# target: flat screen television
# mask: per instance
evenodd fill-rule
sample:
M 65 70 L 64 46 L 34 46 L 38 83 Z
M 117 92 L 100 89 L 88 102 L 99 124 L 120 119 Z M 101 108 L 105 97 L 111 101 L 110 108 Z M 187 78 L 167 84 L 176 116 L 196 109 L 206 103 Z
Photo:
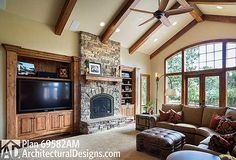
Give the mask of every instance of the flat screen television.
M 71 83 L 69 82 L 57 82 L 53 81 L 31 80 L 24 80 L 20 79 L 22 80 L 17 80 L 17 113 L 37 112 L 40 111 L 49 111 L 65 109 L 70 109 L 72 108 L 71 87 Z

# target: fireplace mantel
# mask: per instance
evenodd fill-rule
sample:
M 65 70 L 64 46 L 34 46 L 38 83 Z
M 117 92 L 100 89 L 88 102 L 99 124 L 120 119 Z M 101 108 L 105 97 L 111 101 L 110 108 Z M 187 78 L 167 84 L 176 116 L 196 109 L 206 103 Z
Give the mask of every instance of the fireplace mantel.
M 110 82 L 121 83 L 122 82 L 122 78 L 120 77 L 105 76 L 96 75 L 88 74 L 86 75 L 82 75 L 86 81 L 103 81 Z

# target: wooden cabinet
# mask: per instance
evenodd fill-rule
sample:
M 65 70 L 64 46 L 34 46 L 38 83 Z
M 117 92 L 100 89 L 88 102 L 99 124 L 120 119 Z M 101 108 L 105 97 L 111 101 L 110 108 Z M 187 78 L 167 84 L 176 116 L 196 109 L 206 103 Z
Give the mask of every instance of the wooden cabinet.
M 34 116 L 32 115 L 22 115 L 24 116 L 19 116 L 18 119 L 18 133 L 19 131 L 18 135 L 20 136 L 23 136 L 31 134 L 35 133 L 34 132 Z
M 46 115 L 44 114 L 39 114 L 35 115 L 34 124 L 35 122 L 35 128 L 34 128 L 36 133 L 39 134 L 39 133 L 43 133 L 47 131 L 47 113 Z
M 72 128 L 73 126 L 73 112 L 71 111 L 65 111 L 63 112 L 50 113 L 49 116 L 49 123 L 50 129 L 51 131 L 55 130 L 59 130 L 67 128 Z
M 121 106 L 121 110 L 120 111 L 122 115 L 128 117 L 133 118 L 134 116 L 134 105 L 132 104 L 128 104 L 130 105 L 123 105 Z
M 48 112 L 34 113 L 18 114 L 18 119 L 17 123 L 18 127 L 18 137 L 21 138 L 27 138 L 36 137 L 48 134 L 49 133 L 59 133 L 68 132 L 73 130 L 73 111 L 71 110 L 66 110 L 62 111 Z

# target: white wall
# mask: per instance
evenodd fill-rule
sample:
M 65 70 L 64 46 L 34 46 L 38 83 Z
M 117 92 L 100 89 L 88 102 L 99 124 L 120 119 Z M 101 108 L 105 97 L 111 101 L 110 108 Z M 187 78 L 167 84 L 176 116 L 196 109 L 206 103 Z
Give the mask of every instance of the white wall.
M 154 58 L 151 61 L 152 76 L 151 81 L 151 97 L 155 98 L 156 97 L 155 90 L 155 76 L 154 78 L 155 72 L 156 72 L 160 74 L 164 74 L 164 61 L 166 57 L 172 54 L 182 48 L 195 43 L 203 41 L 215 39 L 236 38 L 236 24 L 229 23 L 225 23 L 213 22 L 206 21 L 201 23 L 200 23 L 195 26 L 181 37 L 160 53 Z M 158 107 L 160 107 L 164 102 L 164 80 L 162 79 L 159 84 L 158 101 L 159 99 Z

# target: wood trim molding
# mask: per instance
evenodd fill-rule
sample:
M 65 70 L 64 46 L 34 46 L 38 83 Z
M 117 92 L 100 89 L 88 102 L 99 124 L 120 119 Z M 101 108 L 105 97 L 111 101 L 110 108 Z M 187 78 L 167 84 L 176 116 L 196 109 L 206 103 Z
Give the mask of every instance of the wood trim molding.
M 128 2 L 126 4 L 118 14 L 113 20 L 103 33 L 101 36 L 101 41 L 102 43 L 106 43 L 108 40 L 112 35 L 121 23 L 124 21 L 131 11 L 130 8 L 134 8 L 140 1 L 141 0 L 128 0 Z
M 155 56 L 159 54 L 159 53 L 165 49 L 175 41 L 183 35 L 198 23 L 196 20 L 194 20 L 187 25 L 181 30 L 170 39 L 155 51 L 151 54 L 150 59 L 154 58 Z
M 152 26 L 152 27 L 147 30 L 134 44 L 129 48 L 129 53 L 132 54 L 144 43 L 146 42 L 148 38 L 152 35 L 152 33 L 156 31 L 161 24 L 161 23 L 162 22 L 158 21 L 153 25 Z M 179 7 L 180 5 L 180 4 L 176 2 L 171 8 L 171 9 L 175 9 Z
M 55 34 L 57 35 L 61 35 L 68 20 L 75 5 L 77 1 L 78 0 L 66 0 L 66 1 L 63 7 L 59 17 L 56 24 L 55 29 Z
M 8 51 L 17 52 L 17 54 L 22 56 L 29 57 L 33 57 L 35 58 L 48 60 L 61 61 L 67 63 L 68 63 L 72 62 L 75 57 L 74 58 L 69 56 L 64 56 L 66 55 L 60 54 L 58 56 L 58 54 L 46 52 L 33 50 L 20 47 L 20 46 L 11 45 L 7 44 L 2 44 L 3 47 Z M 77 59 L 80 57 L 75 58 Z
M 214 15 L 204 15 L 204 20 L 209 21 L 223 22 L 226 23 L 236 23 L 236 16 L 228 16 Z
M 196 4 L 210 4 L 214 5 L 212 4 L 217 5 L 219 5 L 228 4 L 226 5 L 231 4 L 235 4 L 236 2 L 236 0 L 188 0 L 189 3 Z

